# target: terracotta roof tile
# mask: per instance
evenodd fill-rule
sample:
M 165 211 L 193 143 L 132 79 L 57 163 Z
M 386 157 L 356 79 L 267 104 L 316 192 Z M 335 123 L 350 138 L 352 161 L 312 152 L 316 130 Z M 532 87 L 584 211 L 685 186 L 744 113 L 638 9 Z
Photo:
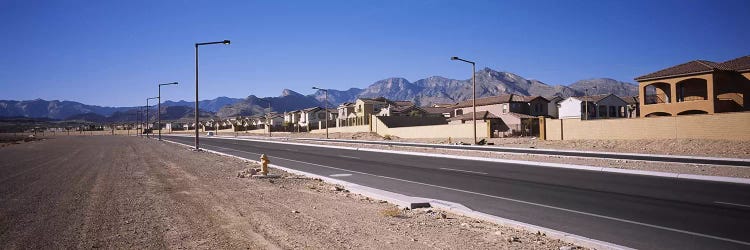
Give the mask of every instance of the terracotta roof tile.
M 689 62 L 678 65 L 671 67 L 635 78 L 636 81 L 656 79 L 689 74 L 707 73 L 716 70 L 732 70 L 727 67 L 721 64 L 714 62 L 703 60 L 695 60 Z
M 540 96 L 524 96 L 512 94 L 504 94 L 502 95 L 489 97 L 479 98 L 476 99 L 476 106 L 483 106 L 488 105 L 505 103 L 514 102 L 527 102 L 536 98 Z M 457 108 L 470 107 L 472 106 L 472 100 L 471 99 L 463 101 L 456 104 L 453 108 Z
M 525 114 L 517 113 L 513 112 L 510 112 L 506 113 L 506 114 L 520 118 L 537 118 L 537 117 Z
M 597 95 L 587 96 L 573 97 L 582 101 L 595 102 L 597 102 L 610 95 L 612 94 L 601 94 Z
M 476 114 L 477 120 L 492 119 L 497 119 L 501 118 L 497 116 L 490 112 L 486 111 L 479 111 L 481 112 L 476 112 Z M 454 120 L 464 120 L 462 121 L 469 120 L 473 120 L 473 113 L 467 113 L 465 114 L 459 115 L 449 119 L 449 120 L 453 121 Z
M 449 113 L 454 110 L 453 109 L 452 107 L 419 107 L 426 112 L 432 114 L 436 114 Z
M 745 56 L 737 58 L 721 63 L 720 65 L 726 68 L 737 71 L 742 72 L 746 71 L 750 71 L 750 55 L 746 56 Z

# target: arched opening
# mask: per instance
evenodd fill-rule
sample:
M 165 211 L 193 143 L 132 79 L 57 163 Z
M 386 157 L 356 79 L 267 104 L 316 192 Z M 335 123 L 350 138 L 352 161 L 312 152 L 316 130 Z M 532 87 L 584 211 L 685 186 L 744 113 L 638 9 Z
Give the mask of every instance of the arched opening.
M 670 85 L 667 83 L 661 82 L 657 82 L 644 86 L 644 99 L 645 105 L 654 104 L 666 103 L 670 103 L 671 96 L 670 89 Z
M 750 110 L 750 79 L 736 72 L 725 72 L 727 73 L 719 74 L 715 83 L 715 112 L 733 112 Z
M 679 113 L 676 115 L 687 115 L 704 114 L 708 114 L 708 112 L 701 110 L 688 110 Z
M 671 114 L 666 112 L 655 112 L 648 114 L 644 117 L 652 117 L 667 116 L 671 116 Z
M 677 92 L 677 102 L 693 101 L 702 100 L 707 100 L 707 81 L 704 79 L 695 78 L 691 78 L 678 82 L 676 86 Z

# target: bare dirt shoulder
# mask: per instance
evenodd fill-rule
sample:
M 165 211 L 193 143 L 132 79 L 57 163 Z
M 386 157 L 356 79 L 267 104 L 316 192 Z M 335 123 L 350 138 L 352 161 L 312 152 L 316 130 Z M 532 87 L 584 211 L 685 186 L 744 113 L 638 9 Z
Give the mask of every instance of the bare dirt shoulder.
M 392 205 L 342 191 L 320 181 L 301 178 L 277 171 L 287 178 L 268 180 L 237 178 L 235 173 L 251 165 L 243 161 L 202 152 L 197 153 L 175 145 L 141 138 L 118 136 L 95 136 L 91 137 L 63 137 L 0 148 L 0 247 L 5 248 L 252 248 L 278 249 L 299 248 L 328 249 L 354 248 L 375 249 L 407 248 L 412 249 L 498 249 L 559 249 L 567 244 L 548 237 L 434 210 L 420 209 L 403 211 Z

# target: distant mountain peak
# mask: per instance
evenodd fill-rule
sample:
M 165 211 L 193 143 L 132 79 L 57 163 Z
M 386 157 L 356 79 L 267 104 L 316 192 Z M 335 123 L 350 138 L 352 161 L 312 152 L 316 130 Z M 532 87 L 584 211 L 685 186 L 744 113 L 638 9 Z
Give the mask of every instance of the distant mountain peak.
M 292 96 L 302 96 L 301 94 L 292 90 L 288 89 L 283 89 L 282 94 L 281 92 L 281 97 Z

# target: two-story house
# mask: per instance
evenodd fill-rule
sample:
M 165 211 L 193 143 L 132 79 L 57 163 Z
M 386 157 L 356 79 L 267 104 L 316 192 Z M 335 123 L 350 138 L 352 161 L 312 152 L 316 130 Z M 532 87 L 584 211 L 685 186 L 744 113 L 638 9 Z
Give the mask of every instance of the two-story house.
M 697 114 L 709 114 L 727 112 L 750 111 L 750 56 L 744 56 L 721 63 L 702 60 L 696 60 L 671 67 L 635 78 L 639 83 L 639 93 L 640 117 L 663 116 L 671 116 Z

